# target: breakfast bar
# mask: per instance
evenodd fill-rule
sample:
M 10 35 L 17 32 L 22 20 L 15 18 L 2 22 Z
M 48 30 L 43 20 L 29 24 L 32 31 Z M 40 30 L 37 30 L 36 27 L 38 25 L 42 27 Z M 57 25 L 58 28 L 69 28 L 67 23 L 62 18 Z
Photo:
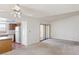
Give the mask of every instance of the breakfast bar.
M 0 54 L 8 51 L 12 50 L 12 39 L 9 37 L 0 37 Z

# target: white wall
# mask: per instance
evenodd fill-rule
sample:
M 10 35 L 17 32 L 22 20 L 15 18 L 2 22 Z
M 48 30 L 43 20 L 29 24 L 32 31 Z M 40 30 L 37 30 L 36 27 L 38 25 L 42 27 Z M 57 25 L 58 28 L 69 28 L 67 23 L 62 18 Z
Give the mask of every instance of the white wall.
M 21 40 L 23 45 L 29 45 L 40 42 L 40 32 L 39 29 L 40 31 L 39 27 L 40 29 L 40 24 L 39 20 L 30 18 L 22 18 L 21 25 Z
M 27 21 L 21 21 L 21 42 L 23 45 L 27 45 Z
M 29 46 L 31 44 L 40 42 L 40 24 L 39 20 L 35 19 L 29 19 L 28 22 L 27 27 L 27 31 L 28 35 L 27 33 L 28 42 Z
M 52 38 L 63 39 L 68 40 L 79 41 L 79 15 L 75 16 L 74 16 L 63 19 L 55 21 L 51 23 L 51 36 Z

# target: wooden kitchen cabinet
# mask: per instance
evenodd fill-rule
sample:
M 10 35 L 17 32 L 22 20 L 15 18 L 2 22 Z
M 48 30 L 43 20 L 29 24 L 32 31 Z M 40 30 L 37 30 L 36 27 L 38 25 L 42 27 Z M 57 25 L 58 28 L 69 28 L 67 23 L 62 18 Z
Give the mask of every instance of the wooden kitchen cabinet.
M 12 40 L 8 38 L 9 39 L 0 40 L 0 54 L 6 52 L 10 51 L 11 49 L 12 51 Z
M 18 25 L 16 24 L 9 24 L 9 30 L 15 30 L 15 27 Z

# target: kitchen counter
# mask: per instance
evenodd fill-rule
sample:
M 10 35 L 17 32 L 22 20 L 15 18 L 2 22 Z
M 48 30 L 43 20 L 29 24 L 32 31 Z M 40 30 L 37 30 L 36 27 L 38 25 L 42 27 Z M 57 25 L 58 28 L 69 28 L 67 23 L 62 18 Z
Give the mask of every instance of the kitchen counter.
M 9 37 L 0 37 L 0 54 L 8 51 L 12 50 L 12 39 Z
M 10 37 L 0 37 L 0 40 L 5 40 L 10 39 Z
M 9 33 L 0 33 L 0 37 L 4 36 L 13 35 L 15 34 Z
M 14 37 L 15 33 L 11 33 L 13 32 L 9 33 L 0 33 L 0 40 L 4 40 L 6 38 L 11 38 L 12 40 L 13 41 L 14 41 Z

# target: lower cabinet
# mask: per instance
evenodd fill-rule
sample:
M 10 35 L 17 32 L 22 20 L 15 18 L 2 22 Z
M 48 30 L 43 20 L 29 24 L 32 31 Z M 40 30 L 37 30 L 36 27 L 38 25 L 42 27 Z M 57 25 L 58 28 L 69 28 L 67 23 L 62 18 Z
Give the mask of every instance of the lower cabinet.
M 10 39 L 3 39 L 5 40 L 0 40 L 0 54 L 6 52 L 10 51 L 11 49 L 12 51 L 12 40 Z

